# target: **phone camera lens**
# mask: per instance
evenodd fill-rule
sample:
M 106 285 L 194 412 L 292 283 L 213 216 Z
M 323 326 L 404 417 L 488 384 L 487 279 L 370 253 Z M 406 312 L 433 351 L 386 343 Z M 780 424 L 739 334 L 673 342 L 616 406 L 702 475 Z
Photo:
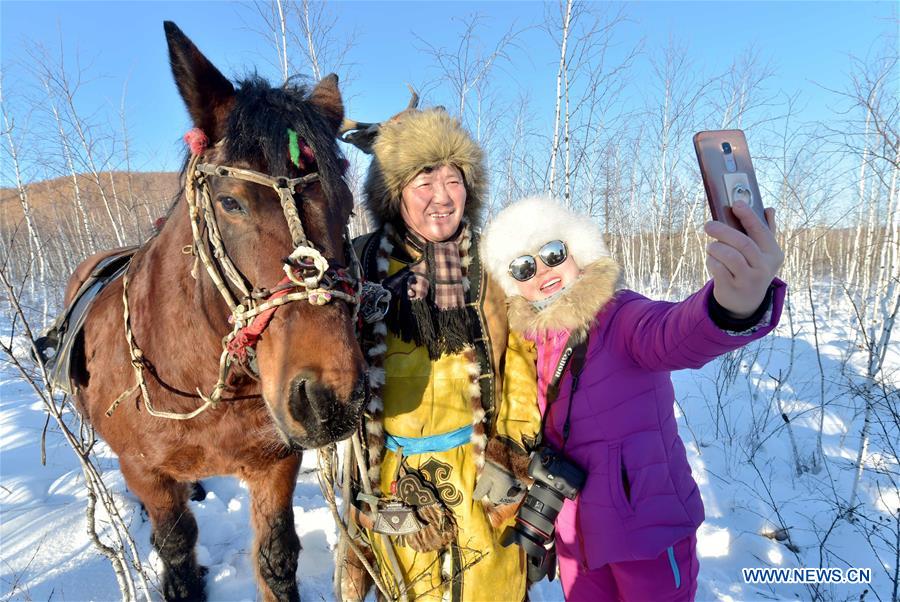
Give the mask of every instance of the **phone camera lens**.
M 722 148 L 725 154 L 731 154 L 732 152 L 732 148 L 730 144 L 731 143 L 725 142 L 722 144 Z

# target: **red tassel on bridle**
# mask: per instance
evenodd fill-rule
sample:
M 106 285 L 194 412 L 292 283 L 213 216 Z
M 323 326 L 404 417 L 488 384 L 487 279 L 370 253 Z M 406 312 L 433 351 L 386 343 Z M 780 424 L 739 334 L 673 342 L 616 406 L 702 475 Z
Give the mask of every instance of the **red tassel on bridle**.
M 195 127 L 188 131 L 183 138 L 188 145 L 192 154 L 195 155 L 199 155 L 205 151 L 208 146 L 209 142 L 208 138 L 201 128 Z

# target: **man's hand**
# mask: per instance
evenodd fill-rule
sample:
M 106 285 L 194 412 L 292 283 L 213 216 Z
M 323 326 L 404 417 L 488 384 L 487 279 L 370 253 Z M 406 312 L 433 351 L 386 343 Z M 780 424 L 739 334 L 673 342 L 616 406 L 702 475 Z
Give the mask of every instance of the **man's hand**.
M 714 281 L 713 295 L 718 303 L 737 318 L 749 317 L 755 312 L 764 298 L 768 288 L 784 260 L 784 254 L 775 237 L 776 230 L 774 209 L 768 207 L 765 211 L 768 227 L 762 223 L 754 212 L 746 203 L 738 201 L 732 207 L 734 214 L 740 221 L 747 235 L 721 222 L 710 221 L 705 224 L 704 231 L 715 240 L 707 245 L 706 266 Z
M 516 503 L 524 497 L 526 487 L 512 474 L 493 462 L 487 460 L 473 492 L 473 499 L 479 500 L 486 497 L 492 505 L 497 506 Z

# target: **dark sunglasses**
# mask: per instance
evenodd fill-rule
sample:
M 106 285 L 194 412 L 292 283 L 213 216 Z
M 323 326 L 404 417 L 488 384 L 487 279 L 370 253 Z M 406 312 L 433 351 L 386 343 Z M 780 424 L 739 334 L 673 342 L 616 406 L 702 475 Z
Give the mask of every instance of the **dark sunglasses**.
M 567 249 L 565 243 L 559 240 L 553 240 L 543 245 L 539 250 L 537 255 L 546 266 L 551 267 L 557 266 L 564 262 L 567 258 Z M 534 277 L 537 271 L 537 266 L 535 257 L 531 255 L 522 255 L 511 262 L 509 266 L 509 274 L 518 281 L 524 282 Z

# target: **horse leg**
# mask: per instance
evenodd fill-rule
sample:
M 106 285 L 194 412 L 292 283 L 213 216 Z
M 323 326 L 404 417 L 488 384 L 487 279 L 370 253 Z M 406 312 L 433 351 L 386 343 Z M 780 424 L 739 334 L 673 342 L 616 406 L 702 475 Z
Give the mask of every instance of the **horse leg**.
M 270 466 L 264 471 L 245 476 L 251 493 L 251 513 L 255 536 L 254 545 L 257 579 L 262 598 L 266 602 L 299 601 L 296 573 L 301 545 L 295 529 L 292 504 L 294 488 L 299 468 L 299 456 L 291 455 Z
M 204 501 L 207 495 L 207 492 L 201 481 L 195 481 L 188 484 L 188 489 L 190 494 L 188 498 L 192 501 Z
M 143 472 L 121 460 L 120 465 L 128 487 L 142 502 L 151 520 L 151 541 L 163 564 L 161 588 L 166 601 L 189 601 L 206 600 L 204 579 L 207 569 L 197 564 L 195 550 L 198 533 L 197 523 L 187 506 L 188 486 L 162 474 L 148 471 Z

